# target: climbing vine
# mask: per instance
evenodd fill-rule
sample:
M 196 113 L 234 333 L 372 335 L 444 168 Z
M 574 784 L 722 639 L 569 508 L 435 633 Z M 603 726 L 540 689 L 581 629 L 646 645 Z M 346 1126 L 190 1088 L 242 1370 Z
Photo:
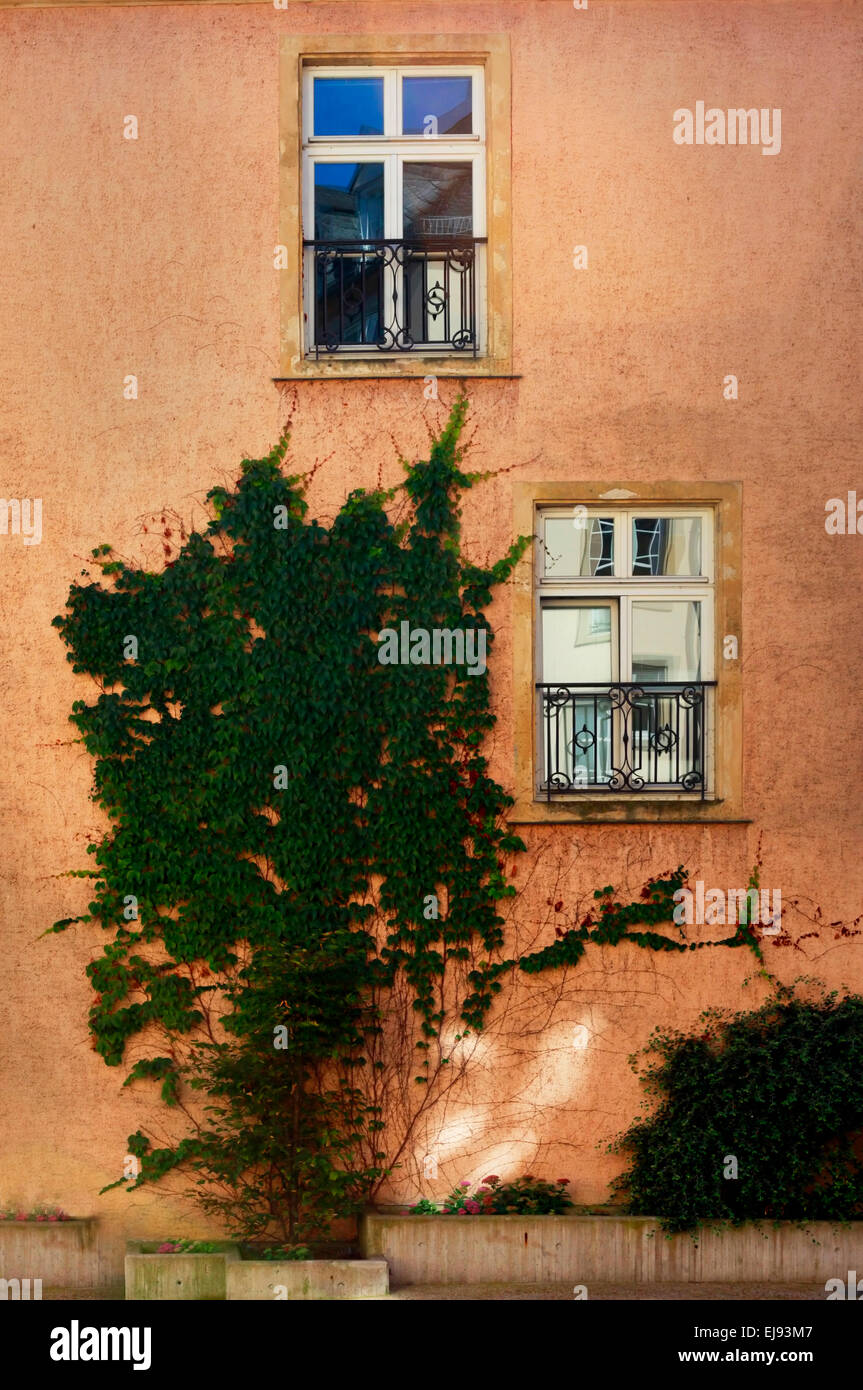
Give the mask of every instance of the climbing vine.
M 66 613 L 55 620 L 76 671 L 97 679 L 98 698 L 74 703 L 72 718 L 95 765 L 95 797 L 112 827 L 91 849 L 93 897 L 85 913 L 54 925 L 97 924 L 108 938 L 86 970 L 96 995 L 89 1016 L 94 1046 L 110 1066 L 120 1064 L 135 1038 L 145 1047 L 128 1080 L 157 1079 L 167 1103 L 180 1103 L 183 1078 L 216 1098 L 217 1121 L 155 1156 L 140 1133 L 129 1142 L 143 1162 L 139 1183 L 184 1163 L 235 1187 L 240 1178 L 274 1191 L 246 1226 L 257 1229 L 291 1198 L 288 1236 L 307 1233 L 300 1215 L 321 1150 L 336 1156 L 321 1179 L 328 1192 L 357 1170 L 356 1199 L 379 1175 L 383 1151 L 367 1145 L 382 1122 L 373 1086 L 364 1102 L 353 1079 L 370 1062 L 380 1029 L 381 1001 L 398 979 L 406 982 L 417 1027 L 415 1080 L 427 1084 L 428 1051 L 444 1020 L 446 968 L 462 970 L 456 1009 L 465 1030 L 481 1027 L 503 973 L 500 901 L 515 891 L 504 878 L 504 856 L 523 847 L 500 821 L 510 800 L 489 777 L 481 745 L 492 723 L 486 661 L 435 663 L 379 660 L 382 633 L 445 631 L 487 655 L 494 639 L 482 611 L 523 552 L 523 539 L 492 567 L 472 565 L 460 556 L 458 495 L 477 480 L 459 467 L 466 402 L 460 398 L 426 460 L 408 466 L 401 489 L 351 493 L 330 527 L 308 518 L 302 477 L 283 474 L 287 437 L 265 459 L 244 461 L 235 488 L 215 487 L 207 497 L 214 514 L 204 531 L 190 534 L 158 573 L 133 567 L 104 544 L 93 552 L 100 576 L 71 586 Z M 237 1171 L 224 1172 L 228 1133 L 246 1136 Z M 395 502 L 405 514 L 394 521 L 386 511 Z M 170 1045 L 153 1056 L 157 1034 Z
M 519 967 L 527 973 L 535 973 L 564 966 L 577 966 L 590 944 L 615 946 L 626 940 L 642 948 L 660 952 L 683 952 L 718 946 L 747 947 L 762 961 L 762 953 L 747 907 L 732 934 L 719 939 L 688 942 L 655 930 L 635 931 L 634 927 L 667 925 L 673 921 L 678 900 L 674 895 L 687 884 L 688 874 L 684 867 L 680 866 L 675 870 L 649 879 L 642 890 L 640 900 L 627 904 L 618 901 L 613 886 L 609 885 L 594 891 L 595 909 L 585 915 L 578 924 L 566 930 L 560 927 L 555 928 L 556 940 L 539 951 L 520 958 Z M 679 936 L 683 936 L 682 928 L 678 928 Z

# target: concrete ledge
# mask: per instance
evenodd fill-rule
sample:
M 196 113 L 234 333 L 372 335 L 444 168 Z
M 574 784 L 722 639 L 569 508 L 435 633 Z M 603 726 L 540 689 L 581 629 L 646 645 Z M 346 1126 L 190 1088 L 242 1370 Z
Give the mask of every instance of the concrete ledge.
M 765 1284 L 824 1283 L 828 1278 L 846 1277 L 848 1270 L 863 1269 L 863 1221 L 844 1228 L 820 1221 L 802 1228 L 793 1223 L 750 1225 L 720 1232 L 702 1231 L 696 1242 L 687 1234 L 665 1237 L 654 1218 L 618 1216 L 395 1216 L 369 1212 L 359 1224 L 363 1256 L 386 1258 L 394 1285 L 427 1284 L 580 1284 L 703 1283 L 730 1284 L 741 1282 Z
M 125 1301 L 205 1301 L 224 1300 L 226 1296 L 226 1269 L 234 1262 L 239 1262 L 239 1252 L 234 1244 L 227 1242 L 212 1242 L 218 1247 L 214 1252 L 205 1254 L 156 1254 L 156 1249 L 161 1242 L 129 1240 L 125 1260 Z
M 376 1298 L 387 1294 L 389 1287 L 387 1260 L 379 1258 L 357 1260 L 239 1261 L 226 1265 L 227 1300 L 231 1301 L 246 1300 L 296 1300 Z
M 53 1286 L 71 1289 L 107 1287 L 116 1283 L 116 1271 L 109 1267 L 97 1240 L 97 1221 L 92 1218 L 52 1222 L 35 1222 L 0 1221 L 0 1279 L 42 1279 L 43 1290 Z

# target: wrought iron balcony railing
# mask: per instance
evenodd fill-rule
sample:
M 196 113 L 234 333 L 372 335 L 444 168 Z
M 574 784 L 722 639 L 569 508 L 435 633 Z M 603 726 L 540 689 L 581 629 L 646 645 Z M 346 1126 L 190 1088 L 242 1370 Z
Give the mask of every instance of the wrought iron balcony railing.
M 703 800 L 707 789 L 707 720 L 709 693 L 716 682 L 689 681 L 681 683 L 657 682 L 621 683 L 539 684 L 543 766 L 541 789 L 549 799 L 557 795 L 599 790 L 622 793 L 677 791 L 700 793 Z
M 412 351 L 456 351 L 479 355 L 479 327 L 477 319 L 477 259 L 486 240 L 455 233 L 412 240 L 317 240 L 304 243 L 310 253 L 313 301 L 313 344 L 316 357 L 341 350 L 399 352 Z

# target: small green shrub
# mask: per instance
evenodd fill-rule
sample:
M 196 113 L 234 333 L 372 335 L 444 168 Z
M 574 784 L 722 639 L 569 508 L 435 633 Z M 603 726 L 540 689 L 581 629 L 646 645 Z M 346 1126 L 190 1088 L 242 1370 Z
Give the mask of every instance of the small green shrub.
M 630 1165 L 612 1184 L 625 1198 L 628 1212 L 656 1216 L 668 1232 L 697 1228 L 698 1224 L 770 1219 L 843 1221 L 863 1216 L 863 997 L 852 994 L 840 1000 L 835 992 L 812 1000 L 803 999 L 791 988 L 780 986 L 772 999 L 757 1010 L 732 1014 L 708 1010 L 695 1034 L 656 1031 L 645 1052 L 653 1058 L 643 1076 L 654 1110 L 613 1141 L 608 1151 L 627 1153 Z

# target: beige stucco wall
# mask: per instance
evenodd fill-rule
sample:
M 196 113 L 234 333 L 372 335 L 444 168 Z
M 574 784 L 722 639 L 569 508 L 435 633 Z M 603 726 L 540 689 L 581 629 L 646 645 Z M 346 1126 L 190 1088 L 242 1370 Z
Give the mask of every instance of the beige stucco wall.
M 439 403 L 424 400 L 422 381 L 303 382 L 278 391 L 279 285 L 272 258 L 279 225 L 278 37 L 285 32 L 509 33 L 512 45 L 514 380 L 473 382 L 472 466 L 506 470 L 465 513 L 465 536 L 479 558 L 497 556 L 511 540 L 513 481 L 728 480 L 743 482 L 744 815 L 749 824 L 525 827 L 522 833 L 541 867 L 518 909 L 526 941 L 554 937 L 546 898 L 574 900 L 607 881 L 638 890 L 647 875 L 683 862 L 710 887 L 744 886 L 762 836 L 763 884 L 804 905 L 786 919 L 793 938 L 811 929 L 806 912 L 849 921 L 863 908 L 859 600 L 863 538 L 825 534 L 824 502 L 859 485 L 858 129 L 860 10 L 852 4 L 663 0 L 574 7 L 566 1 L 305 4 L 266 4 L 1 8 L 3 321 L 0 336 L 0 494 L 43 499 L 42 544 L 0 535 L 4 824 L 0 1200 L 59 1202 L 76 1215 L 100 1214 L 110 1234 L 180 1234 L 182 1209 L 142 1195 L 95 1194 L 121 1173 L 126 1135 L 164 1115 L 145 1087 L 126 1090 L 88 1046 L 85 966 L 97 947 L 87 932 L 37 939 L 53 921 L 81 909 L 85 890 L 59 873 L 80 865 L 102 822 L 88 800 L 90 763 L 70 739 L 67 712 L 86 684 L 72 675 L 51 622 L 92 546 L 110 538 L 125 554 L 155 558 L 138 520 L 169 507 L 194 523 L 207 488 L 271 446 L 292 400 L 296 460 L 326 459 L 310 491 L 313 511 L 329 517 L 348 489 L 398 479 L 397 451 L 420 452 L 454 396 L 455 382 L 441 382 Z M 441 1156 L 441 1181 L 522 1169 L 571 1179 L 580 1198 L 598 1200 L 617 1163 L 595 1149 L 636 1113 L 640 1091 L 625 1062 L 658 1023 L 690 1024 L 703 1006 L 760 999 L 763 985 L 740 991 L 753 960 L 726 950 L 671 959 L 627 947 L 595 956 L 569 977 L 535 977 L 524 1008 L 491 1027 L 469 1095 L 430 1143 Z M 782 108 L 782 152 L 765 158 L 758 148 L 680 147 L 672 141 L 672 112 L 696 104 Z M 862 940 L 825 928 L 798 949 L 766 947 L 777 973 L 860 987 Z M 510 593 L 496 600 L 494 775 L 513 784 Z M 740 400 L 723 400 L 723 377 L 739 376 Z M 125 115 L 138 115 L 139 140 L 121 138 Z M 573 269 L 573 246 L 588 246 L 589 269 Z M 126 375 L 138 376 L 139 400 L 123 400 Z M 575 1026 L 588 1028 L 588 1046 L 573 1048 Z M 394 1191 L 416 1190 L 407 1166 Z

